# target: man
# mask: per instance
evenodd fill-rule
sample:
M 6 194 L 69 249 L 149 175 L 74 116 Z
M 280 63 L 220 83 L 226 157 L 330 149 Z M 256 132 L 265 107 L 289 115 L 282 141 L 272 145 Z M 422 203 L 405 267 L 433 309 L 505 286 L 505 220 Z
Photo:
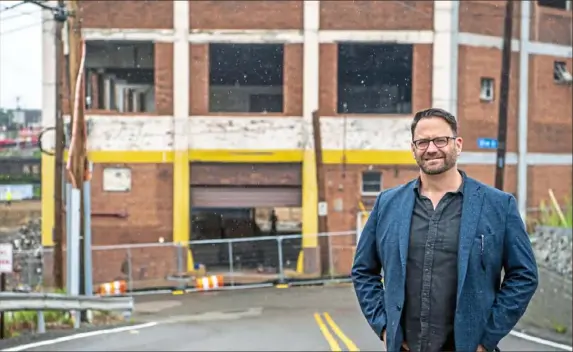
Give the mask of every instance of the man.
M 411 150 L 420 170 L 420 177 L 404 185 L 385 191 L 379 195 L 360 237 L 352 270 L 352 277 L 356 294 L 363 314 L 374 331 L 384 342 L 388 351 L 408 350 L 426 352 L 449 351 L 495 351 L 500 340 L 509 333 L 524 313 L 537 287 L 538 277 L 537 268 L 528 235 L 518 212 L 515 198 L 511 195 L 481 183 L 456 168 L 456 161 L 462 150 L 463 139 L 457 135 L 457 123 L 455 117 L 442 109 L 429 109 L 416 113 L 411 126 Z M 383 285 L 380 278 L 382 269 L 385 275 Z

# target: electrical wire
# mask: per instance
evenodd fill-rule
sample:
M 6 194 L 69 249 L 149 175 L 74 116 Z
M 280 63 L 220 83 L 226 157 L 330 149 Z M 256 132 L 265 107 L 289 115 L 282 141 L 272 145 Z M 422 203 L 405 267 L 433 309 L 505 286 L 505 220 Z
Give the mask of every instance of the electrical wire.
M 44 20 L 26 25 L 18 27 L 9 30 L 3 31 L 5 32 L 0 32 L 0 36 L 3 36 L 31 28 L 39 26 L 47 22 L 54 21 L 51 19 L 44 19 Z
M 3 13 L 14 9 L 22 5 L 26 4 L 27 1 L 22 1 L 13 5 L 4 7 L 5 8 L 0 9 L 0 13 Z
M 42 141 L 43 135 L 47 132 L 54 130 L 55 132 L 55 127 L 47 127 L 40 132 L 38 136 L 38 140 L 37 144 L 39 149 L 41 153 L 51 156 L 53 156 L 56 154 L 53 152 L 51 152 L 43 148 Z

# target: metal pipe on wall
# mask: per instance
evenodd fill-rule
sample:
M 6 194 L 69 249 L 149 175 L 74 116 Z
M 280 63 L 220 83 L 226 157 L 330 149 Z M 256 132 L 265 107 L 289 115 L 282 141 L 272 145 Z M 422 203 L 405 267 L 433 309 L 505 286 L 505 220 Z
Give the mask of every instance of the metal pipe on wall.
M 519 68 L 518 131 L 518 159 L 517 182 L 517 194 L 518 208 L 523 220 L 526 221 L 527 211 L 527 201 L 528 185 L 527 176 L 528 168 L 527 164 L 528 142 L 529 82 L 529 71 L 530 33 L 531 1 L 521 1 L 520 41 Z
M 85 290 L 85 294 L 89 296 L 93 295 L 92 260 L 92 244 L 91 221 L 91 182 L 88 180 L 83 183 L 84 227 L 84 270 Z M 89 162 L 89 172 L 92 173 L 93 169 L 93 163 Z

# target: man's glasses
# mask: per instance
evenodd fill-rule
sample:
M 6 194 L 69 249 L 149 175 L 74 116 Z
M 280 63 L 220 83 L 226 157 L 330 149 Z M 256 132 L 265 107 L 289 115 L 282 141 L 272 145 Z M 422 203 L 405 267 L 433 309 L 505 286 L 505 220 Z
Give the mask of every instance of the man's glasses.
M 418 150 L 425 150 L 429 147 L 430 143 L 434 143 L 434 145 L 438 148 L 442 148 L 448 145 L 449 141 L 454 139 L 457 137 L 435 137 L 437 138 L 429 139 L 421 139 L 413 141 L 413 143 Z

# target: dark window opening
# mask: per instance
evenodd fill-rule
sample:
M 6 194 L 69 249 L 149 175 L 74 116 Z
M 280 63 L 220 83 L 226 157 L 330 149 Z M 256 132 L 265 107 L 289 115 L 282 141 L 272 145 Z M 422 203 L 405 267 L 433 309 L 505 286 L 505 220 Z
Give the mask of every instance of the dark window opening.
M 362 173 L 362 194 L 371 194 L 380 192 L 382 189 L 382 173 L 377 171 L 366 171 Z
M 412 112 L 412 60 L 413 46 L 405 44 L 342 44 L 338 44 L 338 113 L 377 114 L 407 114 Z
M 548 7 L 558 9 L 566 10 L 567 8 L 567 0 L 538 0 L 538 5 L 544 7 Z
M 122 112 L 155 112 L 155 91 L 154 46 L 154 42 L 137 42 L 87 41 L 86 46 L 85 79 L 86 85 L 86 109 L 107 110 Z
M 209 48 L 210 64 L 209 81 L 210 85 L 209 92 L 209 112 L 243 112 L 266 113 L 279 113 L 283 111 L 283 74 L 284 46 L 280 44 L 210 44 Z

